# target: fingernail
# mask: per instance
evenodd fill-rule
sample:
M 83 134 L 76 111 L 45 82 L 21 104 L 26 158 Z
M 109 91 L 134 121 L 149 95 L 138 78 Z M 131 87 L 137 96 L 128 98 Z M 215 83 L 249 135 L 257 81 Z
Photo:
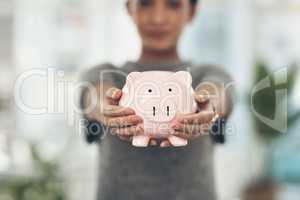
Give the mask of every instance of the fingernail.
M 199 101 L 202 102 L 204 102 L 208 100 L 209 99 L 207 95 L 201 95 L 201 94 L 197 96 Z
M 114 90 L 112 94 L 112 95 L 114 98 L 118 95 L 119 91 L 120 90 Z

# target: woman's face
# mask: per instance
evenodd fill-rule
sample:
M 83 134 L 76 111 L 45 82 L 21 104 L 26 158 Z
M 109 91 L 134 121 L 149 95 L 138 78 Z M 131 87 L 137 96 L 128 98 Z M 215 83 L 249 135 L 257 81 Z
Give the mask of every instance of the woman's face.
M 195 6 L 191 6 L 190 0 L 128 0 L 128 11 L 133 20 L 136 25 L 142 40 L 143 47 L 152 50 L 158 51 L 162 51 L 170 49 L 176 47 L 177 43 L 182 32 L 184 28 L 192 19 L 194 15 L 195 11 Z

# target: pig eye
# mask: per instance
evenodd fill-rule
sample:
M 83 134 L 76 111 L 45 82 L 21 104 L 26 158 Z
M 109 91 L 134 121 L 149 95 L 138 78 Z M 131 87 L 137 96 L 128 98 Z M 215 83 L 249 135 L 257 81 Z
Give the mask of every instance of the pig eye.
M 169 92 L 172 92 L 172 88 L 169 88 Z
M 152 93 L 152 89 L 149 89 L 148 92 L 151 93 Z

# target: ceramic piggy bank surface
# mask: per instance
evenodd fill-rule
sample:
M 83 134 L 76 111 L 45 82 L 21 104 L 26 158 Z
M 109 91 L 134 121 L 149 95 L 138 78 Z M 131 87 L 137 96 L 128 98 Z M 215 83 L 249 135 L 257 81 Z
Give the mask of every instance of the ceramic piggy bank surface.
M 119 105 L 126 107 L 130 107 L 135 110 L 136 114 L 142 117 L 144 121 L 143 125 L 144 129 L 144 135 L 134 136 L 132 143 L 134 146 L 145 147 L 147 146 L 151 138 L 167 138 L 173 146 L 182 146 L 187 145 L 187 140 L 171 135 L 169 127 L 177 114 L 186 114 L 196 112 L 197 105 L 194 99 L 194 91 L 192 87 L 192 78 L 189 72 L 183 71 L 176 72 L 160 71 L 148 71 L 144 72 L 133 72 L 128 75 L 125 86 L 123 88 L 123 94 L 120 100 Z

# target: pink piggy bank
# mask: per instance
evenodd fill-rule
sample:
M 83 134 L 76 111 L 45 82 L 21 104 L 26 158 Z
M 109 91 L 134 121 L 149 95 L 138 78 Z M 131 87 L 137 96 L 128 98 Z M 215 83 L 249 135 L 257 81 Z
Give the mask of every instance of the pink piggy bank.
M 189 72 L 183 71 L 176 72 L 160 71 L 147 71 L 145 72 L 132 72 L 127 77 L 126 83 L 122 90 L 123 94 L 120 100 L 119 105 L 126 107 L 130 107 L 135 110 L 136 114 L 143 118 L 144 131 L 143 135 L 134 136 L 132 142 L 132 146 L 143 147 L 147 147 L 151 138 L 165 138 L 175 147 L 187 145 L 187 140 L 170 134 L 170 125 L 177 114 L 186 114 L 196 112 L 197 105 L 194 99 L 194 91 L 192 87 L 192 78 Z

